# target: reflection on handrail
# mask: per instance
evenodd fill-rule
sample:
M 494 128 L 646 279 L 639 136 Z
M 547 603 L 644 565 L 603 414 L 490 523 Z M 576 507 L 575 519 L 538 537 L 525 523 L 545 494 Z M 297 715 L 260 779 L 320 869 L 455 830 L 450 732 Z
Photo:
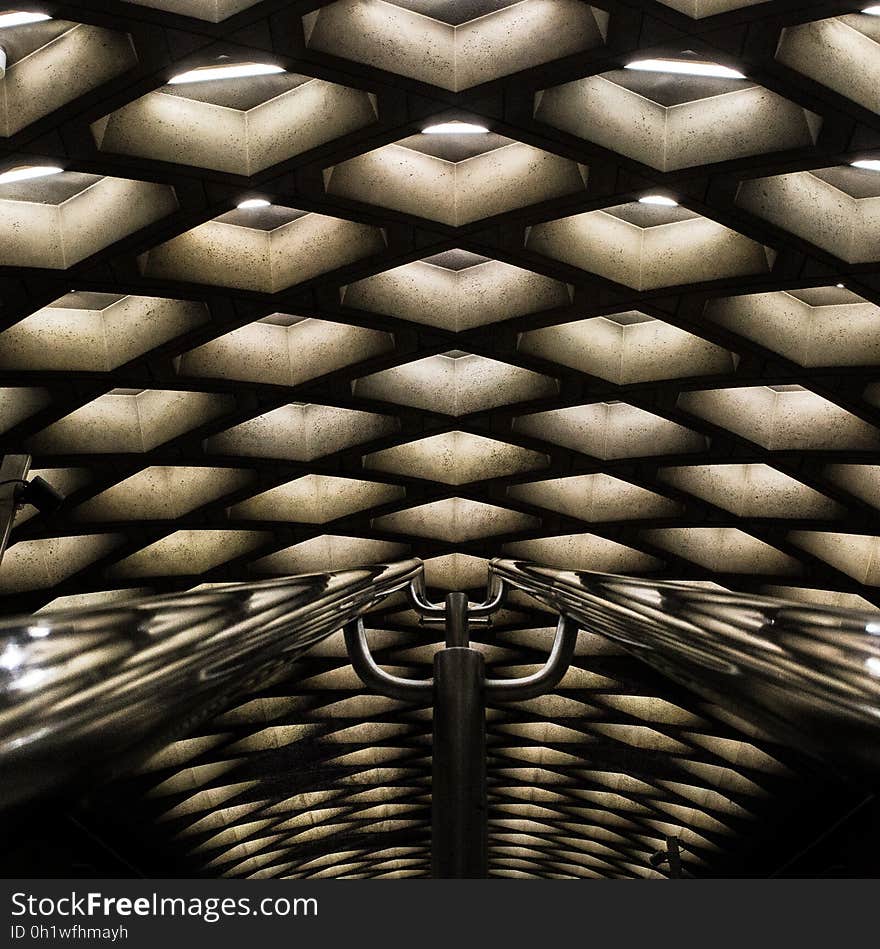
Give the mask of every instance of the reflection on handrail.
M 873 782 L 880 776 L 880 613 L 799 603 L 714 589 L 694 583 L 650 580 L 587 572 L 562 571 L 518 561 L 494 560 L 489 571 L 508 588 L 524 592 L 561 615 L 570 617 L 582 628 L 615 641 L 664 674 L 748 720 L 779 739 Z
M 125 604 L 0 619 L 0 807 L 6 807 L 62 783 L 75 785 L 123 772 L 220 710 L 235 696 L 283 677 L 299 654 L 360 616 L 389 594 L 406 589 L 422 569 L 420 560 L 339 572 L 227 585 L 185 593 L 136 599 Z

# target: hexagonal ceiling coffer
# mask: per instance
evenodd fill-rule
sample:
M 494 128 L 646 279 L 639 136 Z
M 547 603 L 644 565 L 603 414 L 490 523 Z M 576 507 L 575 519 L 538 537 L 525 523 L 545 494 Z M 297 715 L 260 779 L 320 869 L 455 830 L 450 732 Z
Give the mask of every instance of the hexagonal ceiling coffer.
M 260 0 L 122 0 L 125 2 L 204 20 L 213 23 L 218 23 L 255 5 Z
M 844 509 L 828 497 L 769 465 L 729 463 L 659 468 L 658 477 L 661 482 L 671 485 L 741 517 L 833 518 L 844 514 Z
M 443 134 L 420 133 L 324 169 L 325 188 L 328 193 L 412 214 L 453 226 L 459 226 L 553 198 L 586 191 L 587 168 L 571 160 L 497 134 Z
M 28 439 L 25 447 L 38 454 L 146 452 L 229 411 L 235 405 L 232 396 L 195 392 L 150 389 L 144 390 L 114 390 L 77 409 Z
M 707 318 L 803 366 L 872 365 L 880 363 L 880 307 L 843 287 L 822 286 L 810 288 L 719 298 L 706 303 L 705 314 Z
M 609 21 L 609 13 L 574 0 L 529 0 L 496 3 L 481 0 L 461 6 L 437 0 L 412 0 L 396 2 L 381 0 L 339 0 L 303 16 L 306 46 L 457 92 L 558 58 L 604 45 Z
M 638 311 L 628 311 L 545 327 L 521 334 L 518 343 L 519 350 L 622 385 L 653 380 L 729 373 L 735 369 L 737 359 L 732 353 L 702 338 Z
M 624 402 L 615 401 L 595 403 L 520 416 L 515 419 L 513 426 L 515 432 L 551 442 L 581 453 L 604 460 L 706 451 L 707 438 L 676 423 Z
M 747 79 L 719 78 L 617 69 L 540 91 L 535 98 L 536 119 L 665 172 L 730 160 L 751 155 L 814 145 L 821 126 L 821 117 Z
M 549 456 L 498 440 L 460 431 L 454 431 L 419 439 L 366 455 L 363 460 L 365 469 L 418 478 L 454 485 L 508 476 L 546 467 L 549 463 Z
M 248 554 L 271 539 L 271 535 L 265 532 L 231 529 L 186 529 L 173 532 L 117 562 L 107 570 L 107 576 L 115 578 L 198 575 L 228 561 Z
M 425 576 L 428 587 L 436 587 L 444 590 L 457 591 L 478 588 L 485 589 L 488 579 L 488 561 L 484 558 L 456 552 L 431 558 L 424 561 Z
M 258 210 L 235 210 L 200 225 L 152 249 L 138 258 L 143 274 L 156 278 L 209 284 L 267 293 L 273 293 L 386 249 L 383 229 L 335 217 L 276 206 Z
M 400 486 L 356 479 L 317 474 L 308 474 L 255 495 L 228 508 L 229 518 L 237 520 L 262 520 L 316 524 L 322 524 L 345 517 L 366 509 L 381 506 L 405 498 L 405 489 Z
M 460 351 L 449 352 L 427 357 L 357 379 L 352 384 L 352 392 L 359 397 L 390 402 L 454 416 L 461 416 L 506 404 L 554 396 L 558 391 L 558 382 L 550 377 L 496 360 Z
M 635 202 L 575 215 L 535 225 L 529 229 L 526 239 L 527 248 L 637 290 L 645 290 L 770 272 L 775 256 L 774 251 L 717 222 L 680 207 L 667 207 Z
M 775 386 L 766 385 L 684 392 L 678 396 L 678 405 L 686 411 L 771 450 L 875 450 L 880 447 L 880 431 L 857 416 L 799 384 L 784 384 Z
M 452 250 L 397 267 L 345 286 L 341 290 L 341 299 L 344 305 L 457 332 L 531 313 L 571 305 L 574 290 L 570 285 L 513 265 L 462 250 Z
M 123 543 L 125 537 L 120 534 L 82 534 L 16 542 L 4 554 L 3 570 L 0 574 L 0 593 L 10 593 L 51 588 L 109 554 L 116 547 Z
M 398 430 L 399 422 L 396 418 L 365 412 L 316 404 L 295 403 L 280 407 L 243 422 L 208 438 L 205 442 L 205 449 L 210 454 L 233 455 L 308 461 L 342 450 L 351 446 L 392 434 Z
M 145 520 L 175 520 L 227 494 L 240 490 L 255 480 L 255 473 L 239 469 L 202 466 L 178 466 L 159 465 L 148 467 L 111 486 L 78 506 L 71 515 L 76 521 L 107 522 Z
M 732 11 L 767 2 L 767 0 L 657 0 L 663 5 L 696 19 L 700 19 Z
M 0 29 L 0 45 L 6 53 L 6 73 L 0 79 L 0 136 L 11 136 L 41 118 L 137 65 L 137 57 L 130 36 L 88 24 L 81 24 L 64 20 L 48 19 L 44 21 Z
M 392 562 L 406 555 L 408 547 L 404 544 L 371 538 L 354 537 L 342 535 L 321 535 L 266 556 L 252 563 L 251 568 L 256 573 L 293 574 L 331 570 L 344 570 L 371 563 Z
M 872 587 L 880 586 L 880 537 L 868 535 L 819 531 L 794 531 L 789 536 L 790 541 L 860 583 Z
M 0 184 L 0 265 L 65 269 L 92 255 L 113 243 L 177 210 L 178 206 L 174 188 L 155 183 L 72 172 L 62 172 L 48 176 Z
M 640 536 L 652 544 L 717 573 L 786 575 L 799 575 L 803 569 L 799 561 L 766 543 L 739 529 L 730 527 L 683 527 L 642 531 Z
M 296 385 L 349 365 L 394 350 L 394 340 L 391 334 L 362 327 L 288 314 L 276 313 L 223 335 L 184 354 L 176 359 L 177 372 L 182 376 L 229 379 L 280 385 Z
M 775 54 L 778 61 L 876 113 L 880 113 L 880 21 L 877 17 L 859 12 L 784 28 Z
M 825 250 L 848 263 L 865 263 L 880 260 L 880 172 L 849 166 L 836 166 L 828 168 L 786 174 L 744 181 L 739 185 L 736 202 L 739 206 Z
M 545 565 L 565 570 L 589 570 L 615 573 L 642 572 L 656 569 L 663 564 L 658 559 L 643 552 L 595 534 L 579 533 L 544 537 L 507 543 L 503 548 L 503 553 L 508 556 L 532 560 Z
M 540 527 L 540 519 L 494 505 L 458 497 L 453 497 L 420 505 L 375 518 L 371 522 L 373 527 L 380 530 L 442 540 L 452 543 L 462 543 L 485 537 L 534 529 Z
M 374 95 L 359 90 L 303 75 L 284 73 L 250 77 L 245 84 L 224 79 L 167 85 L 129 103 L 91 125 L 99 150 L 219 170 L 248 177 L 280 162 L 377 121 L 377 103 Z
M 509 497 L 588 522 L 595 522 L 672 517 L 681 512 L 681 505 L 657 493 L 604 473 L 593 473 L 531 482 L 509 486 L 506 491 Z
M 0 369 L 35 369 L 82 371 L 110 371 L 145 353 L 149 350 L 208 321 L 209 313 L 205 304 L 179 300 L 84 291 L 75 291 L 67 294 L 0 333 Z

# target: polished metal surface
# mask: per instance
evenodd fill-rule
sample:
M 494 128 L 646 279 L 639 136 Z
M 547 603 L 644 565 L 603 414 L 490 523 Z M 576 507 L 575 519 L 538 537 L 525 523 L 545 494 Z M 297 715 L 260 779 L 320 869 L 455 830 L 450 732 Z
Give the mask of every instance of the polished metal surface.
M 529 699 L 552 690 L 563 677 L 571 661 L 577 641 L 578 625 L 568 617 L 562 616 L 559 621 L 546 663 L 537 672 L 521 678 L 499 679 L 487 678 L 485 682 L 487 692 L 495 702 L 511 702 Z M 373 659 L 362 621 L 352 621 L 344 627 L 345 642 L 352 665 L 362 682 L 371 690 L 397 700 L 425 704 L 429 701 L 433 685 L 432 680 L 409 679 L 394 675 L 381 668 Z M 468 621 L 475 612 L 478 620 L 486 615 L 484 603 L 474 608 L 468 605 L 467 610 Z M 503 594 L 499 591 L 492 609 L 497 610 L 503 601 Z M 462 637 L 461 631 L 455 631 L 454 637 Z
M 127 604 L 8 618 L 0 622 L 0 806 L 8 806 L 63 783 L 69 789 L 122 772 L 224 708 L 233 697 L 284 677 L 296 656 L 358 617 L 389 594 L 407 587 L 422 567 L 418 560 L 345 571 L 239 584 L 134 600 Z
M 806 604 L 719 590 L 689 582 L 660 581 L 580 571 L 561 571 L 522 561 L 494 560 L 489 570 L 510 589 L 520 590 L 589 631 L 610 638 L 664 674 L 762 728 L 780 740 L 815 755 L 847 772 L 875 782 L 880 772 L 880 613 Z
M 484 659 L 479 650 L 465 646 L 453 646 L 438 650 L 434 657 L 433 671 L 432 808 L 432 877 L 439 879 L 482 879 L 488 877 L 488 831 L 486 725 L 485 717 L 486 703 Z

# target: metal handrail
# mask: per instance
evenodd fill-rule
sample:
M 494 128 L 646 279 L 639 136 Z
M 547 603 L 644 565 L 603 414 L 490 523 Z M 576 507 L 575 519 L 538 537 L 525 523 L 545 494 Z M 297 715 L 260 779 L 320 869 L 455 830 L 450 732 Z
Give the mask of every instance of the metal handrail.
M 556 687 L 567 672 L 575 652 L 578 635 L 578 627 L 569 616 L 561 615 L 558 620 L 556 632 L 547 661 L 538 671 L 528 676 L 512 679 L 501 679 L 487 678 L 484 683 L 487 694 L 493 702 L 525 701 L 547 693 Z
M 420 560 L 339 572 L 228 585 L 98 607 L 0 619 L 0 808 L 64 783 L 69 789 L 125 772 L 159 749 L 224 709 L 238 696 L 289 675 L 291 662 L 313 645 L 342 628 L 354 667 L 369 687 L 386 692 L 390 685 L 409 701 L 430 704 L 432 680 L 399 680 L 377 666 L 369 652 L 361 617 L 391 593 L 406 592 L 413 602 L 438 613 L 446 607 L 428 602 Z M 525 593 L 561 616 L 548 660 L 540 672 L 519 680 L 486 679 L 486 694 L 494 701 L 516 701 L 557 686 L 573 655 L 578 627 L 608 637 L 664 674 L 782 740 L 860 777 L 880 775 L 880 614 L 735 593 L 683 581 L 659 581 L 597 573 L 556 570 L 521 561 L 493 560 L 486 602 L 467 606 L 467 614 L 489 615 L 513 589 Z
M 522 561 L 493 560 L 489 572 L 508 589 L 521 591 L 586 630 L 613 640 L 657 670 L 785 742 L 817 756 L 847 772 L 875 782 L 880 775 L 880 612 L 853 610 L 725 591 L 693 582 L 652 580 L 583 571 L 557 570 Z
M 239 694 L 264 686 L 289 674 L 291 662 L 308 648 L 355 620 L 391 593 L 407 589 L 424 568 L 415 560 L 338 572 L 226 585 L 183 593 L 141 598 L 113 605 L 0 619 L 0 807 L 9 806 L 63 783 L 68 789 L 124 772 L 224 708 Z

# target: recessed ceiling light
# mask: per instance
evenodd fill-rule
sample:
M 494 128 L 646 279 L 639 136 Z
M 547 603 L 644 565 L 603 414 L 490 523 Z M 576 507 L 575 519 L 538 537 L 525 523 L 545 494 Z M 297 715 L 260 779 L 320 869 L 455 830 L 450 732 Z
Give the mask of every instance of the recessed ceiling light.
M 49 15 L 44 13 L 26 12 L 8 12 L 6 13 L 0 13 L 0 28 L 10 27 L 44 21 L 52 19 Z
M 483 134 L 489 131 L 486 127 L 464 122 L 449 122 L 426 127 L 422 130 L 424 134 Z
M 880 5 L 872 5 L 862 10 L 862 14 L 863 13 L 874 16 L 880 16 Z
M 23 166 L 0 173 L 0 184 L 10 183 L 25 180 L 50 176 L 63 172 L 62 168 L 55 166 Z
M 271 206 L 271 202 L 265 199 L 255 198 L 245 200 L 237 204 L 237 208 L 241 210 L 245 210 L 263 208 Z
M 868 160 L 860 160 L 851 163 L 853 167 L 880 172 L 880 160 L 874 159 Z
M 672 198 L 660 195 L 647 195 L 639 199 L 639 203 L 650 205 L 654 205 L 668 207 L 677 207 L 678 203 Z
M 237 78 L 283 73 L 285 70 L 281 67 L 276 65 L 255 63 L 241 63 L 228 65 L 201 67 L 176 75 L 169 80 L 167 84 L 178 84 Z
M 648 59 L 634 61 L 625 65 L 626 69 L 677 74 L 736 79 L 745 79 L 745 75 L 733 69 L 710 62 L 664 59 Z

